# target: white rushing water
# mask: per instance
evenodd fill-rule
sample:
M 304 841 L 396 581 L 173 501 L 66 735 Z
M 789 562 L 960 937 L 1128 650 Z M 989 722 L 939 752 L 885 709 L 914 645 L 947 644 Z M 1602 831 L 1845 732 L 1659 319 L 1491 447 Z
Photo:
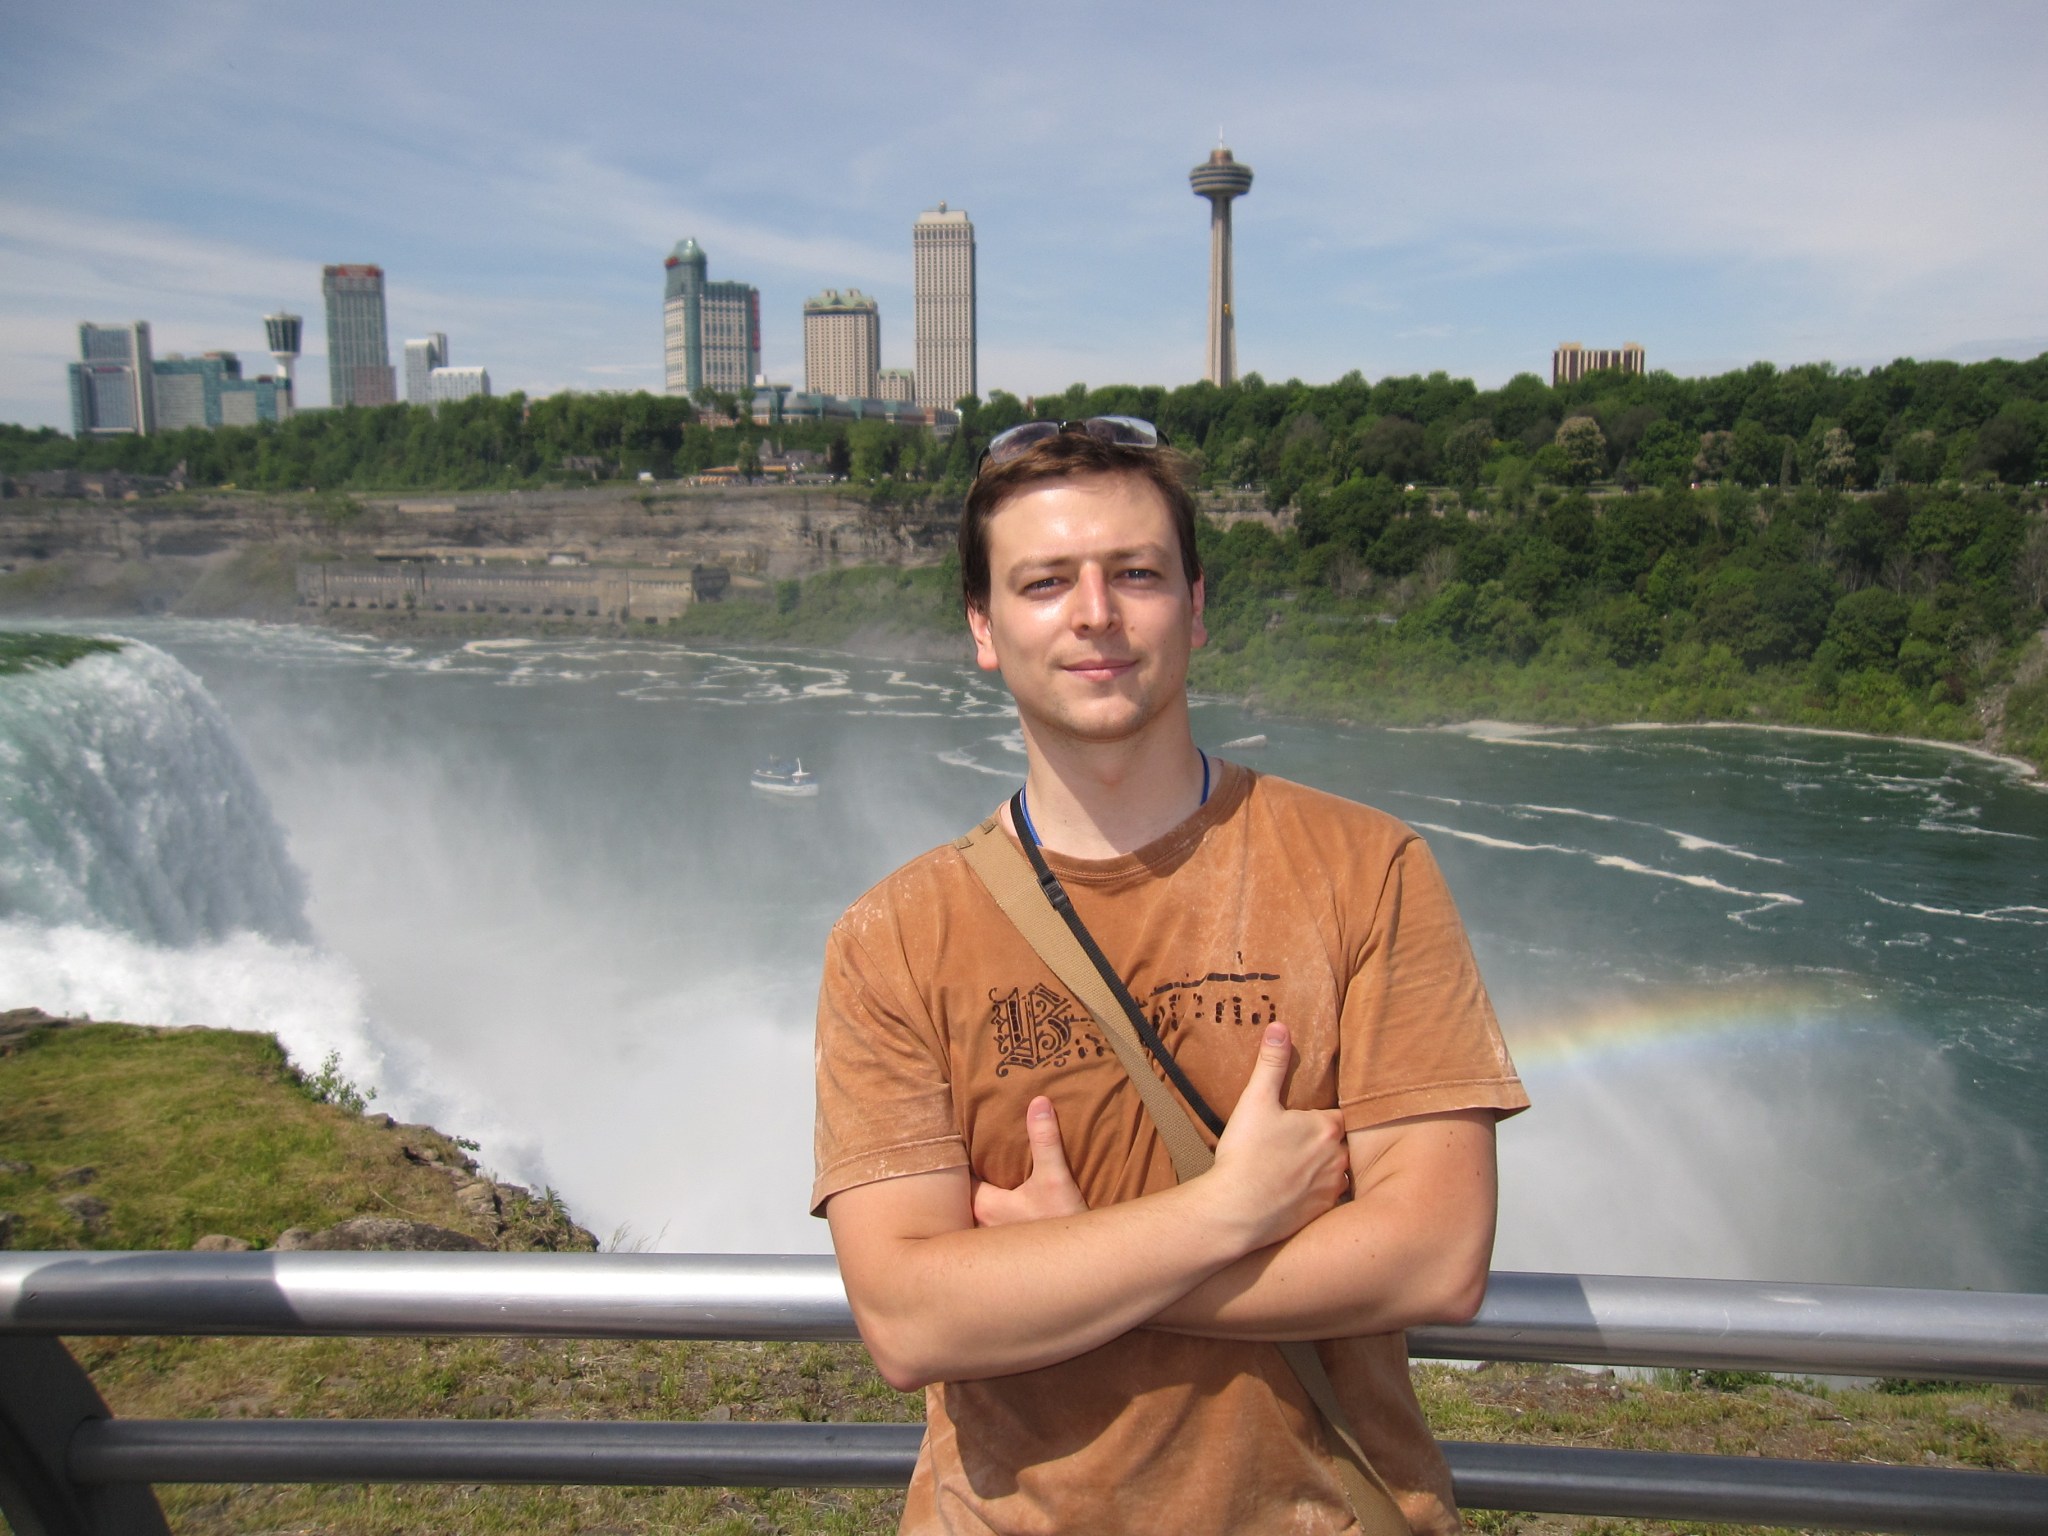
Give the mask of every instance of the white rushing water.
M 970 668 L 618 640 L 400 645 L 294 628 L 158 621 L 133 627 L 150 645 L 0 686 L 0 1002 L 148 1021 L 275 1029 L 301 1063 L 339 1049 L 348 1074 L 381 1090 L 377 1107 L 477 1138 L 500 1174 L 559 1187 L 588 1226 L 668 1249 L 819 1251 L 826 1233 L 803 1212 L 810 1168 L 810 1025 L 823 935 L 843 904 L 890 868 L 982 816 L 1022 775 L 1021 743 L 1006 699 Z M 1203 702 L 1199 739 L 1268 738 L 1245 761 L 1378 804 L 1425 829 L 1458 897 L 1537 1108 L 1503 1126 L 1500 1266 L 2031 1288 L 2048 1285 L 2048 1012 L 2036 994 L 2048 799 L 1995 764 L 1929 747 L 1744 732 L 1382 732 L 1275 722 Z M 818 801 L 776 804 L 746 789 L 747 769 L 777 751 L 801 756 L 825 781 Z
M 190 672 L 154 646 L 132 644 L 121 650 L 0 682 L 0 997 L 69 1015 L 272 1029 L 298 1060 L 317 1062 L 332 1050 L 375 1072 L 382 1058 L 367 1029 L 361 984 L 349 964 L 315 947 L 305 917 L 306 884 L 221 709 Z

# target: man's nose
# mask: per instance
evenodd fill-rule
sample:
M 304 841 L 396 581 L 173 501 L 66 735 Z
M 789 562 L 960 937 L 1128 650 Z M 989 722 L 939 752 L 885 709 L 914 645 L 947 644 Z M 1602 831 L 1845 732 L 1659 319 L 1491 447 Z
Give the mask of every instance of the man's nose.
M 1077 629 L 1093 632 L 1108 628 L 1114 621 L 1115 610 L 1109 583 L 1105 574 L 1098 567 L 1085 567 L 1078 573 L 1073 591 L 1071 610 L 1072 621 Z

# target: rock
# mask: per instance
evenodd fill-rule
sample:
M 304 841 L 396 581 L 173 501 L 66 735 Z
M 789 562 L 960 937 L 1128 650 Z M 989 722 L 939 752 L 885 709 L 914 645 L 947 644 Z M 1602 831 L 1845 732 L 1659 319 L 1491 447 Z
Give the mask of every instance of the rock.
M 202 1235 L 191 1244 L 191 1252 L 241 1252 L 250 1251 L 253 1245 L 248 1241 L 239 1237 L 217 1233 Z
M 0 1211 L 0 1249 L 5 1249 L 11 1246 L 12 1240 L 19 1223 L 19 1214 L 8 1211 Z
M 49 1181 L 48 1187 L 54 1190 L 83 1187 L 95 1181 L 98 1177 L 98 1168 L 90 1165 L 79 1165 L 56 1174 Z
M 387 1130 L 395 1128 L 398 1123 L 389 1113 L 367 1113 L 364 1117 L 367 1123 L 374 1127 Z
M 79 1021 L 51 1015 L 36 1007 L 21 1007 L 0 1012 L 0 1054 L 11 1054 L 15 1047 L 38 1030 L 70 1027 Z
M 31 1176 L 35 1171 L 34 1165 L 25 1161 L 0 1158 L 0 1176 Z
M 312 1235 L 304 1246 L 315 1251 L 489 1251 L 488 1245 L 464 1233 L 427 1223 L 393 1218 L 353 1217 Z
M 731 1418 L 731 1410 L 728 1404 L 718 1404 L 707 1410 L 702 1416 L 702 1422 L 729 1422 Z
M 302 1251 L 310 1248 L 316 1234 L 313 1228 L 302 1227 L 293 1227 L 281 1232 L 273 1246 L 273 1251 L 283 1252 L 290 1251 Z
M 93 1196 L 80 1194 L 61 1197 L 58 1202 L 88 1233 L 97 1234 L 104 1229 L 110 1209 L 105 1202 Z
M 491 1181 L 478 1179 L 461 1184 L 455 1190 L 455 1200 L 467 1213 L 495 1227 L 502 1225 L 499 1193 Z

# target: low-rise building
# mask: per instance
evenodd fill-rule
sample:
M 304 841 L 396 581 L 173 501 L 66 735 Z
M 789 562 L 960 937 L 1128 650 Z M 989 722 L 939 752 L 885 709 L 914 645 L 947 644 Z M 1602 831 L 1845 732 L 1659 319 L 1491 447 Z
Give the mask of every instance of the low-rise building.
M 481 366 L 471 367 L 435 367 L 428 373 L 426 385 L 426 403 L 435 406 L 462 399 L 491 396 L 491 387 L 487 370 Z
M 193 359 L 172 352 L 153 364 L 155 430 L 162 432 L 195 428 L 214 429 L 224 426 L 250 426 L 281 421 L 292 414 L 289 381 L 268 375 L 245 380 L 238 356 L 225 352 L 209 352 Z
M 1560 344 L 1553 352 L 1553 388 L 1576 382 L 1588 373 L 1606 370 L 1617 370 L 1627 373 L 1641 374 L 1645 372 L 1645 350 L 1640 343 L 1630 342 L 1617 349 L 1589 349 L 1576 342 Z

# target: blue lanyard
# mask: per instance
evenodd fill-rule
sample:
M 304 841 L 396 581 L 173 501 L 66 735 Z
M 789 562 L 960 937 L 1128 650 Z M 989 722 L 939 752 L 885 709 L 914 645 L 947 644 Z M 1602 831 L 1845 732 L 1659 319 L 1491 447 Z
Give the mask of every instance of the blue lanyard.
M 1020 788 L 1018 800 L 1023 814 L 1024 829 L 1033 845 L 1040 845 L 1040 840 L 1029 813 L 1027 791 Z M 1198 748 L 1198 755 L 1201 760 L 1203 774 L 1201 796 L 1198 808 L 1205 806 L 1210 794 L 1211 783 L 1210 764 L 1205 752 Z

